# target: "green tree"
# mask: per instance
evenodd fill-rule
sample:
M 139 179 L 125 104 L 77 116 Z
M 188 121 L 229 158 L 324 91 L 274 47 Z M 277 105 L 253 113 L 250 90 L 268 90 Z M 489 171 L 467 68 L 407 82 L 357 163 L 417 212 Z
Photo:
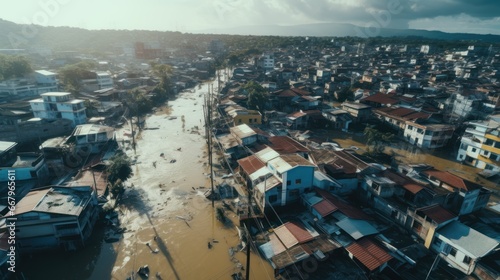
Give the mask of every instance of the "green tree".
M 366 127 L 364 131 L 364 134 L 366 138 L 366 143 L 368 146 L 368 153 L 373 155 L 380 154 L 384 152 L 386 146 L 390 145 L 390 144 L 394 138 L 394 134 L 393 134 L 389 132 L 384 133 L 377 130 L 377 129 L 370 127 Z
M 115 196 L 119 194 L 119 193 L 123 191 L 123 183 L 132 176 L 133 172 L 132 171 L 130 160 L 125 154 L 117 154 L 110 159 L 110 164 L 106 167 L 106 171 L 108 176 L 108 181 L 111 186 L 111 193 Z
M 25 57 L 21 56 L 14 56 L 0 55 L 0 81 L 4 79 L 8 79 L 18 77 L 18 78 L 22 77 L 27 74 L 32 72 L 33 70 L 29 61 Z
M 85 78 L 89 75 L 89 71 L 97 65 L 92 61 L 83 61 L 75 64 L 67 65 L 60 69 L 59 73 L 60 75 L 61 81 L 64 86 L 65 90 L 73 93 L 77 93 L 82 89 L 81 80 Z
M 155 63 L 157 62 L 151 62 L 152 71 L 155 76 L 160 79 L 160 83 L 152 90 L 155 94 L 155 101 L 160 102 L 164 101 L 168 96 L 173 94 L 172 84 L 171 82 L 172 68 L 170 65 Z
M 250 81 L 243 86 L 243 90 L 247 92 L 248 96 L 248 98 L 247 105 L 249 109 L 255 109 L 259 110 L 263 115 L 266 107 L 266 103 L 267 103 L 269 99 L 268 96 L 266 89 L 264 88 L 258 83 L 254 81 Z

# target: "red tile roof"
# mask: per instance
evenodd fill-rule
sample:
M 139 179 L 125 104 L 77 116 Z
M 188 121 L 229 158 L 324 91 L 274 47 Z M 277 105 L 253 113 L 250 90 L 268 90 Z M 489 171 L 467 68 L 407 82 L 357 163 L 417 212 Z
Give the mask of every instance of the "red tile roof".
M 241 169 L 248 175 L 253 173 L 263 167 L 265 167 L 265 164 L 254 155 L 252 155 L 245 158 L 241 159 L 237 161 Z
M 293 236 L 298 240 L 299 244 L 301 244 L 307 242 L 314 239 L 314 238 L 304 227 L 301 223 L 297 222 L 288 222 L 283 225 L 293 234 Z
M 325 199 L 320 202 L 315 204 L 312 207 L 322 216 L 320 217 L 324 217 L 332 213 L 338 209 L 335 205 L 334 205 L 328 200 Z
M 287 136 L 276 136 L 268 138 L 268 139 L 270 143 L 269 146 L 270 147 L 277 152 L 282 155 L 285 154 L 289 154 L 301 152 L 309 152 L 309 149 L 293 139 Z
M 353 219 L 366 220 L 373 220 L 373 218 L 359 209 L 343 201 L 339 198 L 331 194 L 327 191 L 317 188 L 315 189 L 317 193 L 321 195 L 322 197 L 330 202 L 342 213 L 346 216 Z
M 480 185 L 472 182 L 457 176 L 448 172 L 438 170 L 434 169 L 429 169 L 431 170 L 426 170 L 421 173 L 425 174 L 430 180 L 437 180 L 442 182 L 450 186 L 457 189 L 461 189 L 467 191 L 471 191 L 483 187 Z
M 370 271 L 372 271 L 378 268 L 393 258 L 392 256 L 387 253 L 384 249 L 376 244 L 369 238 L 364 238 L 346 247 L 346 250 L 349 252 L 359 261 Z
M 437 204 L 436 204 L 434 205 L 433 205 L 417 209 L 416 210 L 417 214 L 422 214 L 428 217 L 434 221 L 438 224 L 440 224 L 449 220 L 453 219 L 457 216 L 441 206 Z
M 409 184 L 405 184 L 404 183 L 403 188 L 409 191 L 414 194 L 416 194 L 421 191 L 424 187 L 418 184 L 415 184 L 411 183 Z

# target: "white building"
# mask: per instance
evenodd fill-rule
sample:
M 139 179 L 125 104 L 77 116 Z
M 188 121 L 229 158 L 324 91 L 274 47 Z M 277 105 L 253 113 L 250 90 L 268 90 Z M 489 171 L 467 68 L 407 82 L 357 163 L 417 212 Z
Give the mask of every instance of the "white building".
M 36 118 L 47 119 L 58 119 L 62 118 L 71 120 L 73 122 L 73 126 L 86 123 L 87 119 L 86 113 L 86 109 L 84 105 L 84 101 L 79 99 L 73 99 L 71 94 L 67 92 L 50 92 L 41 94 L 42 98 L 31 100 L 30 103 L 33 113 Z
M 499 244 L 499 242 L 457 221 L 454 221 L 438 230 L 435 235 L 431 247 L 435 251 L 452 266 L 466 274 L 469 275 L 473 272 L 476 264 L 481 258 L 495 251 Z
M 411 144 L 415 145 L 421 148 L 426 148 L 430 149 L 439 148 L 445 146 L 452 136 L 454 131 L 455 127 L 451 125 L 437 124 L 419 124 L 415 122 L 411 121 L 406 121 L 404 131 L 404 136 L 407 141 Z
M 24 78 L 14 78 L 6 80 L 0 82 L 0 95 L 6 95 L 29 96 L 37 95 L 48 92 L 57 91 L 58 87 L 58 81 L 55 73 L 49 71 L 43 70 L 35 70 L 33 75 L 29 75 Z
M 461 144 L 458 151 L 457 160 L 478 168 L 488 170 L 495 173 L 500 172 L 500 123 L 493 120 L 488 121 L 480 121 L 468 122 L 469 126 L 461 138 Z
M 259 59 L 259 66 L 265 69 L 272 69 L 274 68 L 275 62 L 274 55 L 270 53 L 264 53 Z
M 97 83 L 99 87 L 99 89 L 112 88 L 113 86 L 113 80 L 111 74 L 107 72 L 96 72 L 97 78 Z
M 97 153 L 101 152 L 105 145 L 111 140 L 115 140 L 115 133 L 113 128 L 106 126 L 94 124 L 83 124 L 76 127 L 70 139 L 70 140 L 74 139 L 76 146 L 80 149 L 84 148 L 89 149 L 90 153 Z

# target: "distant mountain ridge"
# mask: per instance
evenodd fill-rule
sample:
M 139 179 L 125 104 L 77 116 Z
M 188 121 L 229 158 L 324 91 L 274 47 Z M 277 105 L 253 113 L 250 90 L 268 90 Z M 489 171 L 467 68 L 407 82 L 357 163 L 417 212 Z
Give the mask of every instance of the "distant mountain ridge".
M 199 33 L 224 34 L 247 35 L 255 35 L 268 36 L 272 35 L 283 36 L 332 36 L 339 37 L 352 36 L 363 37 L 380 36 L 384 37 L 405 36 L 409 36 L 422 37 L 431 39 L 454 40 L 476 40 L 486 42 L 500 42 L 500 35 L 488 34 L 450 33 L 439 31 L 435 31 L 412 29 L 401 29 L 381 28 L 374 31 L 366 32 L 364 27 L 357 26 L 352 24 L 340 23 L 315 23 L 313 24 L 307 24 L 284 26 L 272 25 L 245 26 L 200 30 Z
M 352 24 L 336 23 L 322 23 L 288 26 L 268 25 L 233 27 L 218 29 L 210 29 L 189 33 L 166 31 L 132 30 L 89 30 L 72 27 L 47 27 L 32 25 L 18 24 L 0 19 L 0 49 L 27 49 L 39 47 L 45 47 L 57 50 L 87 50 L 110 51 L 114 48 L 126 45 L 130 45 L 134 42 L 141 41 L 147 42 L 151 41 L 160 42 L 173 47 L 178 47 L 189 36 L 198 37 L 211 34 L 251 35 L 262 36 L 267 35 L 278 36 L 324 36 L 340 37 L 351 36 L 364 37 L 364 28 Z M 500 43 L 500 35 L 489 35 L 458 33 L 409 29 L 396 29 L 380 28 L 374 35 L 385 37 L 406 37 L 411 36 L 431 39 L 479 41 L 493 43 Z

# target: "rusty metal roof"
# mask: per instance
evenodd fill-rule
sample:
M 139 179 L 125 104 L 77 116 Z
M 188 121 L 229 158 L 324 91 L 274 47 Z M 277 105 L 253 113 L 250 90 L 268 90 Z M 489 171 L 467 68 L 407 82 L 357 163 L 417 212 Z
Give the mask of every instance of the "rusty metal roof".
M 314 239 L 314 237 L 305 229 L 301 223 L 297 222 L 288 222 L 283 225 L 293 234 L 293 236 L 296 238 L 300 244 L 303 243 L 307 242 Z
M 422 208 L 416 209 L 416 213 L 420 213 L 428 217 L 437 223 L 440 224 L 449 220 L 453 219 L 457 216 L 444 208 L 438 204 L 434 204 L 436 205 L 427 206 Z
M 254 155 L 252 155 L 245 158 L 241 159 L 237 161 L 242 170 L 248 175 L 249 175 L 260 169 L 266 165 L 258 158 Z
M 393 258 L 392 256 L 387 253 L 384 249 L 376 244 L 369 238 L 365 238 L 353 243 L 345 248 L 349 252 L 359 261 L 370 271 L 372 271 L 378 268 Z
M 325 199 L 320 202 L 313 205 L 312 207 L 323 217 L 324 217 L 332 213 L 338 209 L 338 208 L 329 201 Z
M 359 209 L 343 201 L 339 198 L 331 194 L 327 191 L 317 188 L 316 189 L 317 193 L 321 195 L 324 199 L 329 200 L 334 206 L 338 208 L 338 210 L 346 216 L 352 219 L 370 220 L 374 219 Z
M 268 139 L 270 143 L 269 145 L 272 149 L 281 154 L 287 154 L 301 152 L 309 152 L 309 149 L 293 139 L 287 136 L 275 136 Z
M 460 189 L 467 191 L 471 191 L 482 187 L 480 185 L 472 182 L 457 176 L 449 172 L 442 171 L 433 169 L 422 171 L 427 176 L 432 180 L 437 180 L 442 182 L 448 185 L 453 188 Z

